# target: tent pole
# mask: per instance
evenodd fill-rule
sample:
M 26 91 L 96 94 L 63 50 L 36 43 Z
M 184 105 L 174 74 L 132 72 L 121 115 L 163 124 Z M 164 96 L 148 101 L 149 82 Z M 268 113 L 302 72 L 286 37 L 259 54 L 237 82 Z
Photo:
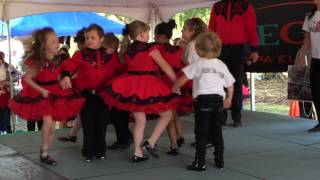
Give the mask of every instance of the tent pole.
M 159 22 L 159 19 L 162 23 L 163 21 L 163 19 L 161 15 L 160 14 L 158 6 L 155 4 L 150 4 L 149 6 L 150 8 L 148 22 L 150 25 L 151 30 L 150 31 L 150 40 L 153 41 L 154 41 L 154 29 Z
M 154 31 L 153 31 L 155 27 L 155 15 L 156 17 L 155 12 L 156 14 L 155 9 L 155 8 L 154 4 L 150 4 L 149 7 L 150 8 L 149 13 L 148 23 L 150 24 L 150 38 L 149 38 L 153 43 L 154 39 Z
M 256 110 L 255 101 L 255 74 L 251 72 L 250 75 L 250 88 L 251 94 L 250 101 L 251 103 L 250 102 L 251 106 L 251 111 L 255 111 Z
M 9 5 L 5 4 L 3 11 L 5 11 L 6 24 L 7 28 L 7 36 L 8 48 L 9 62 L 9 66 L 12 66 L 11 51 L 11 39 L 10 22 L 8 16 L 7 7 Z M 16 128 L 16 117 L 11 110 L 10 122 L 11 120 L 12 127 L 12 131 L 15 132 Z M 13 95 L 13 82 L 11 73 L 9 73 L 10 90 L 10 96 L 12 99 Z

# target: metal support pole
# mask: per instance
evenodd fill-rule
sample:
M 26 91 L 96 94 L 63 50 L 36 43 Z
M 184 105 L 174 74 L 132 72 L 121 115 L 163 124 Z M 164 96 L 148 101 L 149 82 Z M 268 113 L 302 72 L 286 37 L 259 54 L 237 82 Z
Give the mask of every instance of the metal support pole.
M 7 10 L 8 8 L 8 4 L 4 4 L 3 9 L 6 22 L 7 30 L 7 36 L 8 48 L 9 66 L 12 66 L 11 51 L 11 38 L 10 23 Z M 15 116 L 12 111 L 11 114 L 10 119 L 12 127 L 12 131 L 15 132 L 16 128 L 16 116 Z M 14 91 L 12 76 L 11 73 L 9 73 L 10 89 L 10 95 L 12 99 Z
M 251 111 L 255 111 L 256 110 L 255 103 L 255 75 L 254 73 L 250 73 L 250 87 L 251 95 L 250 99 L 251 103 Z

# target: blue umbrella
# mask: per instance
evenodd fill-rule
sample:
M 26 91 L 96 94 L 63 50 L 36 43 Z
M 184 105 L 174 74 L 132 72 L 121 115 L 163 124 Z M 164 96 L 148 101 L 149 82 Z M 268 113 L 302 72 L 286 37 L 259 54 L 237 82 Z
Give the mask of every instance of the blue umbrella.
M 124 27 L 124 24 L 111 20 L 92 12 L 57 12 L 53 13 L 49 13 L 39 14 L 17 18 L 10 21 L 11 35 L 12 37 L 32 35 L 31 34 L 34 30 L 45 27 L 51 27 L 54 29 L 58 36 L 72 36 L 76 34 L 78 30 L 82 29 L 84 27 L 88 27 L 89 25 L 94 23 L 99 25 L 103 28 L 105 32 L 112 32 L 116 34 L 121 34 Z M 0 26 L 0 36 L 6 36 L 7 34 L 6 25 L 3 21 Z

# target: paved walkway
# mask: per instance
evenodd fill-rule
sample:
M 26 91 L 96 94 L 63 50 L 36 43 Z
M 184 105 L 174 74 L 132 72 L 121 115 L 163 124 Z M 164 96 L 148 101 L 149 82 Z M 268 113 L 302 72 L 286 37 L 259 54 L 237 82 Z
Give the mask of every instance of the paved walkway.
M 192 162 L 194 153 L 194 149 L 190 147 L 189 143 L 193 141 L 193 117 L 189 116 L 183 118 L 183 123 L 185 131 L 185 138 L 187 142 L 180 150 L 181 154 L 176 157 L 172 157 L 165 154 L 169 144 L 168 138 L 165 132 L 158 143 L 160 158 L 158 160 L 151 157 L 149 161 L 134 165 L 128 161 L 131 156 L 133 151 L 133 147 L 126 151 L 108 151 L 106 160 L 103 161 L 95 160 L 91 163 L 87 163 L 83 162 L 80 154 L 81 144 L 81 134 L 79 143 L 64 143 L 56 141 L 51 152 L 52 156 L 58 161 L 59 165 L 55 167 L 41 165 L 38 158 L 39 154 L 40 134 L 36 133 L 15 135 L 0 136 L 0 173 L 0 180 L 44 180 L 84 179 L 97 180 L 109 179 L 112 180 L 126 180 L 130 179 L 143 180 L 162 180 L 166 179 L 170 180 L 209 179 L 220 180 L 254 180 L 259 179 L 282 180 L 316 180 L 320 179 L 320 172 L 319 168 L 320 160 L 320 133 L 308 133 L 307 130 L 315 125 L 315 121 L 265 113 L 251 112 L 244 112 L 244 126 L 240 128 L 227 127 L 224 129 L 225 145 L 225 166 L 224 170 L 219 170 L 214 167 L 212 150 L 209 150 L 207 157 L 208 159 L 206 172 L 192 172 L 185 170 L 185 166 Z M 115 138 L 111 125 L 107 137 L 107 143 L 111 144 Z M 64 134 L 67 130 L 60 130 L 56 132 L 58 136 Z M 149 123 L 147 128 L 149 133 L 154 123 Z

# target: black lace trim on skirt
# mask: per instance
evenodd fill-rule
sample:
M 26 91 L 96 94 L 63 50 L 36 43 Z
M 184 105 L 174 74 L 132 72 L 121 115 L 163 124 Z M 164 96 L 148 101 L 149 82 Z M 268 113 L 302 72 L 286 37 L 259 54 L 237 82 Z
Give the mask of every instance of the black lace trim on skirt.
M 133 75 L 151 75 L 158 76 L 161 74 L 159 72 L 155 71 L 128 71 L 128 74 Z
M 124 103 L 131 103 L 139 105 L 146 105 L 158 103 L 165 103 L 170 101 L 175 98 L 179 97 L 179 95 L 177 94 L 171 93 L 170 95 L 166 96 L 162 96 L 150 97 L 145 99 L 141 99 L 136 95 L 126 97 L 118 93 L 114 92 L 111 85 L 108 85 L 105 89 L 111 96 L 119 101 L 119 102 Z
M 13 99 L 15 102 L 23 104 L 33 104 L 38 103 L 42 101 L 47 99 L 40 95 L 35 97 L 31 97 L 16 95 Z M 70 94 L 72 95 L 64 96 L 51 95 L 47 98 L 54 101 L 63 99 L 70 100 L 76 99 L 81 97 L 77 94 Z

